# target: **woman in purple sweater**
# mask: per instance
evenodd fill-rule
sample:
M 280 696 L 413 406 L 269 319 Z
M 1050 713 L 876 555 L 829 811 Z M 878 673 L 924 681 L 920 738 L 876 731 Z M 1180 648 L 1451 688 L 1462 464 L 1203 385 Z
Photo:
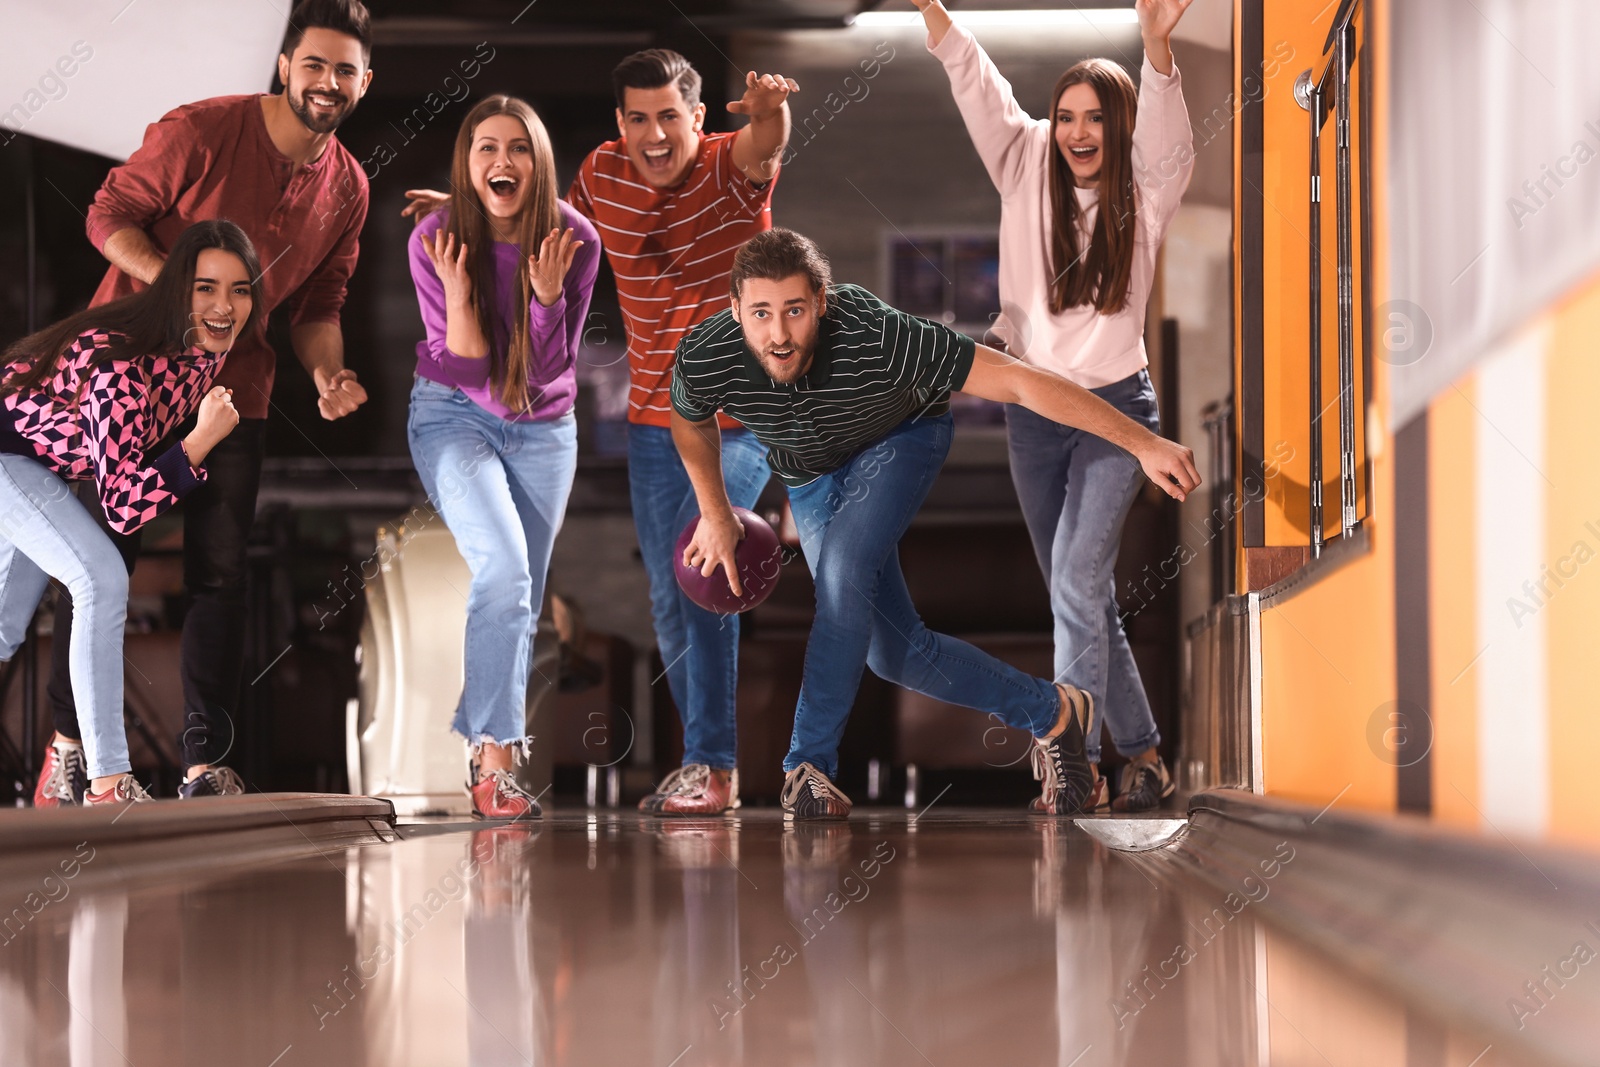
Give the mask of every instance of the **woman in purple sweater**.
M 476 816 L 489 818 L 537 817 L 538 801 L 517 786 L 510 774 L 514 752 L 526 749 L 525 706 L 533 639 L 554 539 L 561 524 L 576 467 L 575 364 L 601 250 L 593 226 L 557 198 L 556 173 L 548 134 L 529 104 L 497 94 L 478 103 L 464 118 L 453 152 L 450 202 L 420 222 L 409 241 L 409 260 L 427 336 L 417 347 L 417 368 L 407 427 L 411 453 L 430 499 L 448 525 L 472 573 L 465 640 L 465 683 L 452 727 L 472 746 L 470 791 Z
M 971 33 L 953 22 L 940 0 L 914 0 L 928 28 L 928 48 L 944 67 L 967 130 L 1001 198 L 999 289 L 1003 312 L 995 327 L 1010 355 L 1065 376 L 1152 431 L 1160 431 L 1156 399 L 1148 374 L 1143 329 L 1161 242 L 1181 203 L 1194 163 L 1193 137 L 1170 44 L 1170 35 L 1193 0 L 1135 0 L 1145 54 L 1138 91 L 1123 66 L 1104 58 L 1083 59 L 1058 78 L 1046 119 L 1029 117 Z M 1054 621 L 1056 679 L 1089 692 L 1126 763 L 1116 800 L 1109 802 L 1099 774 L 1086 808 L 1135 811 L 1155 808 L 1175 787 L 1157 750 L 1160 738 L 1120 617 L 1112 576 L 1122 527 L 1143 479 L 1139 463 L 1118 447 L 1083 431 L 1057 425 L 1015 404 L 1006 413 L 1012 476 L 1050 596 Z M 1035 771 L 1044 781 L 1033 810 L 1050 814 L 1074 813 L 1042 761 L 1035 759 Z M 1101 739 L 1097 730 L 1087 740 L 1087 759 L 1098 766 Z

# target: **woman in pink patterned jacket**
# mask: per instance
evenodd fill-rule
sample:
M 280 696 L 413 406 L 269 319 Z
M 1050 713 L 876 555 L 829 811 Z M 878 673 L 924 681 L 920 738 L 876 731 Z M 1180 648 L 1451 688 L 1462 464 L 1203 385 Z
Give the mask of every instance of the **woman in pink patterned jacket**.
M 81 754 L 89 781 L 84 804 L 115 804 L 151 799 L 132 775 L 124 727 L 122 647 L 128 592 L 127 570 L 116 548 L 68 487 L 68 481 L 94 479 L 109 525 L 120 534 L 137 530 L 205 481 L 204 457 L 239 421 L 228 389 L 211 387 L 230 347 L 242 335 L 259 297 L 260 264 L 247 235 L 231 222 L 197 222 L 181 234 L 152 285 L 132 296 L 78 313 L 7 348 L 0 388 L 0 660 L 15 655 L 50 577 L 61 581 L 75 601 L 70 668 L 74 695 L 85 715 Z M 199 407 L 197 424 L 184 438 L 153 457 L 149 451 Z M 73 747 L 51 745 L 52 754 Z

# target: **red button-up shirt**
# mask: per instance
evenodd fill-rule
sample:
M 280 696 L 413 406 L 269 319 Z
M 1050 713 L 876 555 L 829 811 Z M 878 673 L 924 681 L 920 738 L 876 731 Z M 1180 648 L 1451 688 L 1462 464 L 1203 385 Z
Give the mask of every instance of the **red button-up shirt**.
M 234 404 L 244 418 L 267 417 L 276 358 L 265 337 L 267 315 L 281 304 L 288 308 L 291 326 L 320 322 L 338 324 L 349 277 L 357 263 L 359 234 L 368 210 L 368 180 L 354 157 L 333 138 L 316 161 L 299 168 L 272 144 L 258 94 L 213 98 L 176 108 L 148 127 L 141 147 L 122 165 L 111 170 L 87 214 L 88 236 L 98 250 L 113 233 L 131 227 L 143 230 L 164 255 L 182 231 L 196 220 L 227 219 L 239 225 L 253 241 L 260 259 L 265 306 L 255 307 L 250 327 L 228 355 L 217 383 L 234 389 Z M 92 307 L 130 294 L 144 285 L 115 267 L 110 267 L 91 303 Z

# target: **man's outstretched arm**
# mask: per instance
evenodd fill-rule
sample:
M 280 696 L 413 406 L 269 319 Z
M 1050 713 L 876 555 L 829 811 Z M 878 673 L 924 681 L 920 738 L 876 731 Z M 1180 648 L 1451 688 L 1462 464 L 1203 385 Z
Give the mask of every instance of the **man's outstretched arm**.
M 1201 483 L 1191 449 L 1148 431 L 1097 396 L 1056 374 L 1027 364 L 997 350 L 978 345 L 971 370 L 960 391 L 985 399 L 1021 405 L 1050 420 L 1090 432 L 1128 451 L 1138 460 L 1147 476 L 1168 494 L 1181 501 Z
M 749 115 L 750 123 L 736 135 L 732 151 L 734 162 L 751 182 L 761 183 L 769 182 L 777 172 L 782 154 L 789 138 L 791 122 L 787 99 L 790 94 L 799 90 L 798 82 L 779 75 L 758 75 L 753 71 L 747 73 L 745 93 L 742 98 L 727 105 L 730 112 Z

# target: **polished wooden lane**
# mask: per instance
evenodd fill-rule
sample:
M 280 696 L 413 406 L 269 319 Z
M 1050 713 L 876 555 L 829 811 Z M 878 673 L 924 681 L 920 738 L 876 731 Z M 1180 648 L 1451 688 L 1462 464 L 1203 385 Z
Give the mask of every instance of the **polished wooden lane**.
M 332 845 L 243 863 L 222 835 L 193 840 L 218 861 L 172 873 L 120 862 L 115 847 L 102 847 L 67 876 L 54 856 L 28 855 L 3 883 L 16 904 L 0 944 L 0 1063 L 36 1065 L 446 1065 L 959 1064 L 1381 1065 L 1505 1065 L 1504 1050 L 1438 1023 L 1361 983 L 1262 923 L 1255 907 L 1290 854 L 1262 855 L 1259 880 L 1231 895 L 1189 880 L 1162 853 L 1112 853 L 1069 823 L 935 807 L 923 817 L 860 810 L 847 824 L 785 826 L 773 811 L 715 820 L 663 821 L 625 813 L 560 813 L 535 826 L 402 825 L 399 841 Z

